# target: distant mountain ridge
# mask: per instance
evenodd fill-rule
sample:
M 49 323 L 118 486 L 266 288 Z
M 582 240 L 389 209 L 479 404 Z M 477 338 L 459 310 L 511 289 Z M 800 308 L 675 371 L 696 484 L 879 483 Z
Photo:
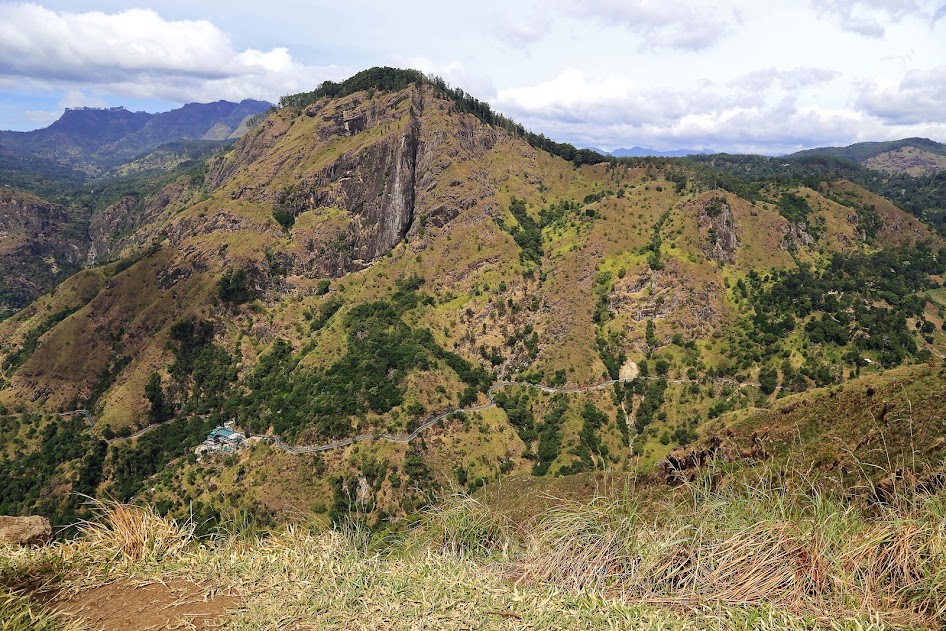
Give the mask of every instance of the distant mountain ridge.
M 159 113 L 133 112 L 123 107 L 101 108 L 70 108 L 56 121 L 47 127 L 27 132 L 0 131 L 0 145 L 22 157 L 51 160 L 61 165 L 86 170 L 109 169 L 149 152 L 162 145 L 184 139 L 221 141 L 238 137 L 245 131 L 245 121 L 269 109 L 271 103 L 247 99 L 237 103 L 222 100 L 211 103 L 190 103 L 171 111 Z
M 910 146 L 921 148 L 937 154 L 946 156 L 946 145 L 926 138 L 913 137 L 892 141 L 863 142 L 841 147 L 835 146 L 822 147 L 799 151 L 789 155 L 793 157 L 811 155 L 832 155 L 847 158 L 859 162 L 865 161 L 880 154 Z
M 894 174 L 903 174 L 916 176 L 931 175 L 946 171 L 946 145 L 926 138 L 913 137 L 894 141 L 856 143 L 845 147 L 823 147 L 800 151 L 786 157 L 802 157 L 818 155 L 825 155 L 839 157 L 851 160 L 872 169 Z
M 683 149 L 663 151 L 637 146 L 630 148 L 620 148 L 610 152 L 594 147 L 587 147 L 591 150 L 605 156 L 622 157 L 684 157 L 692 155 L 707 155 L 715 152 L 702 150 L 688 149 Z
M 660 151 L 639 146 L 635 146 L 629 149 L 621 148 L 611 152 L 610 155 L 617 157 L 685 157 L 691 155 L 704 155 L 714 152 L 691 149 L 684 149 L 665 151 Z

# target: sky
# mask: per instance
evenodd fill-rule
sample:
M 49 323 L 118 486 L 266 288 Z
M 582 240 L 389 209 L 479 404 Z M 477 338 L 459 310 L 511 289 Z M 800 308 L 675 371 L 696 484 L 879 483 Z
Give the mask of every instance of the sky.
M 438 75 L 533 130 L 558 141 L 605 149 L 639 146 L 660 150 L 684 149 L 777 154 L 813 147 L 920 136 L 946 143 L 946 0 L 722 0 L 710 3 L 690 0 L 479 0 L 475 2 L 418 1 L 226 0 L 49 0 L 23 3 L 0 0 L 0 129 L 27 130 L 49 125 L 69 106 L 125 106 L 132 110 L 165 111 L 189 102 L 258 98 L 276 102 L 281 95 L 311 90 L 324 80 L 341 80 L 365 68 L 380 65 L 414 68 Z

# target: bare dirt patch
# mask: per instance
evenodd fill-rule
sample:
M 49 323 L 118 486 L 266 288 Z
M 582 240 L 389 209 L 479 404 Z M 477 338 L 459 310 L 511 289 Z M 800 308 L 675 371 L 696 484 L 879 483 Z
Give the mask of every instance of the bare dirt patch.
M 188 581 L 172 581 L 165 583 L 150 583 L 120 582 L 81 591 L 74 594 L 61 594 L 49 603 L 53 608 L 76 619 L 91 629 L 100 629 L 104 631 L 137 631 L 187 629 L 217 629 L 216 620 L 228 609 L 238 605 L 239 599 L 233 595 L 219 594 L 208 588 Z
M 640 372 L 637 363 L 629 359 L 620 368 L 619 378 L 622 379 L 631 380 L 636 379 Z

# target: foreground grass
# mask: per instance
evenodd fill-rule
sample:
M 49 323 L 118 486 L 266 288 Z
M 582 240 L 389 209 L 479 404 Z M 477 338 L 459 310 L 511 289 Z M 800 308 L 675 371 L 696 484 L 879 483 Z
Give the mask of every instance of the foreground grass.
M 29 596 L 21 593 L 13 593 L 0 590 L 0 631 L 80 631 L 81 627 L 74 622 L 52 612 L 47 608 L 32 601 Z
M 170 522 L 141 507 L 103 505 L 99 518 L 84 525 L 81 539 L 44 549 L 0 551 L 0 586 L 44 582 L 66 592 L 120 579 L 151 580 L 189 579 L 208 586 L 208 591 L 233 591 L 241 596 L 242 606 L 219 621 L 223 629 L 611 629 L 853 629 L 940 628 L 946 620 L 946 495 L 914 496 L 890 506 L 858 509 L 803 486 L 791 490 L 762 483 L 718 490 L 710 484 L 646 504 L 625 495 L 559 506 L 522 531 L 472 498 L 451 498 L 408 531 L 373 533 L 353 523 L 333 530 L 295 527 L 275 534 L 194 539 L 190 525 Z

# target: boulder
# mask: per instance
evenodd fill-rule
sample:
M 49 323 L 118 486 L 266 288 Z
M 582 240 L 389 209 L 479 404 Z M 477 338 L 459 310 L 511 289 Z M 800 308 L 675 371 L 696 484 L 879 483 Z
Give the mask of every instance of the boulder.
M 719 436 L 714 436 L 702 447 L 693 445 L 686 447 L 679 447 L 670 452 L 665 460 L 658 465 L 667 484 L 674 486 L 695 480 L 700 469 L 705 467 L 719 457 L 726 459 L 726 455 L 721 448 L 724 440 Z
M 53 533 L 51 525 L 47 518 L 38 516 L 20 517 L 0 516 L 0 544 L 27 545 L 44 545 L 53 539 Z

